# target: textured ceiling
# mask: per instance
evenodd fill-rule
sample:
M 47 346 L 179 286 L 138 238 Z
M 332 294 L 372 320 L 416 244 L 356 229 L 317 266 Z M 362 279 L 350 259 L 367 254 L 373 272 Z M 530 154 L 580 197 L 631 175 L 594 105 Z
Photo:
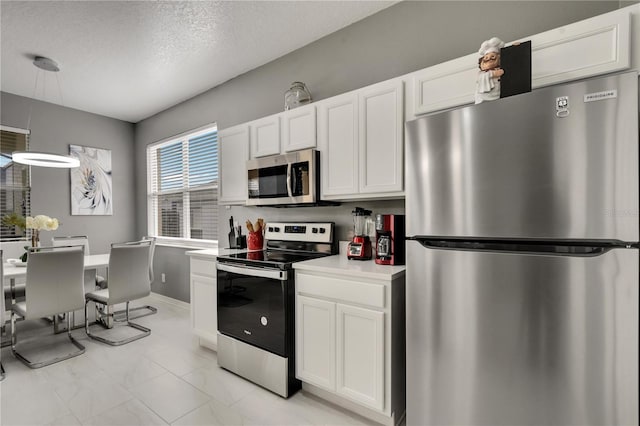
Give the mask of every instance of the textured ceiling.
M 396 1 L 8 1 L 2 0 L 0 4 L 1 91 L 12 93 L 132 122 L 137 122 L 241 74 L 273 60 L 389 6 Z M 31 64 L 35 54 L 56 60 L 62 70 L 57 73 L 40 71 L 39 81 L 36 86 L 38 70 Z

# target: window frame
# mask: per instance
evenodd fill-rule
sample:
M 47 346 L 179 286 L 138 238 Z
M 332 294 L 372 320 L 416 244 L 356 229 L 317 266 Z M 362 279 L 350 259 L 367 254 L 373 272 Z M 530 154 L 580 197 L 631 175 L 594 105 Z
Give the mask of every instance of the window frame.
M 147 145 L 146 152 L 147 205 L 147 234 L 156 238 L 157 245 L 191 248 L 216 248 L 219 240 L 203 239 L 195 239 L 184 237 L 170 237 L 158 235 L 159 219 L 159 195 L 182 194 L 182 211 L 183 217 L 181 231 L 182 235 L 190 235 L 191 217 L 191 204 L 190 196 L 192 192 L 213 189 L 218 197 L 219 179 L 219 163 L 218 167 L 218 179 L 212 184 L 189 187 L 189 162 L 184 163 L 184 152 L 189 150 L 189 140 L 214 131 L 219 132 L 216 122 L 185 132 Z M 155 151 L 156 155 L 161 148 L 179 142 L 186 143 L 182 150 L 183 158 L 182 187 L 178 189 L 172 189 L 153 192 L 152 160 L 151 151 Z M 154 201 L 156 207 L 154 211 Z
M 27 169 L 27 178 L 25 184 L 22 188 L 26 193 L 27 204 L 25 210 L 24 217 L 31 216 L 31 205 L 32 179 L 31 166 L 25 166 Z M 30 139 L 30 130 L 0 124 L 0 131 L 12 132 L 18 134 L 25 135 L 25 151 L 29 151 Z M 30 230 L 24 230 L 22 236 L 13 237 L 4 239 L 0 235 L 0 240 L 4 243 L 27 241 L 30 239 Z M 4 214 L 8 214 L 9 212 L 4 213 L 0 211 L 0 217 L 4 216 Z M 11 186 L 11 190 L 15 190 L 19 188 Z M 6 186 L 4 189 L 7 190 Z

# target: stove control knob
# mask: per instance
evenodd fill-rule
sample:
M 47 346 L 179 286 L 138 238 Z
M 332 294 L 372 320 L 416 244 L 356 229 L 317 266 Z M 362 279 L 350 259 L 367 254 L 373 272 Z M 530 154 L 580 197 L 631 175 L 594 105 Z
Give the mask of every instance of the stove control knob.
M 270 226 L 269 225 L 268 230 L 269 232 L 273 232 L 274 230 L 274 228 Z
M 276 232 L 280 232 L 280 228 L 278 227 L 274 227 L 274 231 Z
M 324 234 L 326 231 L 326 229 L 324 228 L 319 228 L 319 232 L 322 234 Z
M 312 228 L 312 233 L 318 233 L 318 228 L 314 228 L 316 227 Z

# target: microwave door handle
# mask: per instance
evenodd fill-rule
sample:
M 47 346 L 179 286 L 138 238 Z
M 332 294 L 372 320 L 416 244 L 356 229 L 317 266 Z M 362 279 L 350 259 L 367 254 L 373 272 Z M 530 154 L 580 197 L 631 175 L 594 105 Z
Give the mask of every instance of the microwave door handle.
M 287 186 L 288 196 L 290 197 L 294 196 L 292 194 L 292 164 L 290 163 L 288 163 L 287 170 Z

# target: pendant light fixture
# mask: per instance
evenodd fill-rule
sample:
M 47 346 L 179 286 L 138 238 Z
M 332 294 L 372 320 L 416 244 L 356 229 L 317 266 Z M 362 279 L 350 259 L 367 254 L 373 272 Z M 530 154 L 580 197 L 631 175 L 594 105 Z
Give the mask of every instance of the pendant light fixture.
M 72 168 L 79 167 L 80 164 L 78 159 L 70 156 L 50 153 L 29 151 L 14 151 L 12 154 L 12 161 L 22 164 L 33 166 L 60 168 Z M 50 72 L 58 72 L 60 69 L 57 63 L 51 59 L 44 57 L 36 56 L 33 63 L 37 68 Z M 31 109 L 28 118 L 27 128 L 30 128 L 31 114 Z M 38 83 L 37 75 L 34 90 L 34 99 Z M 58 86 L 60 91 L 59 81 Z M 62 99 L 61 90 L 60 93 Z

